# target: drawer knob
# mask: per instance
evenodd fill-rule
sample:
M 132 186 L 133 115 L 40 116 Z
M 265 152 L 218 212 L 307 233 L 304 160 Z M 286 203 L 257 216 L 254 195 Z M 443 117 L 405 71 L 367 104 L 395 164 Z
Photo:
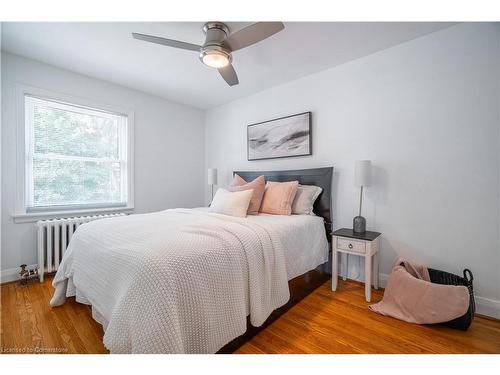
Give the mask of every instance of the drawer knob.
M 348 246 L 350 250 L 351 248 L 352 250 L 353 246 L 350 242 Z

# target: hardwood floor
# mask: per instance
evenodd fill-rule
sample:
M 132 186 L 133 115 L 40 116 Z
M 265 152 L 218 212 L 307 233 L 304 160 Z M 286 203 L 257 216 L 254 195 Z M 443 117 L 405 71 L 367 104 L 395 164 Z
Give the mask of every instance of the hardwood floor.
M 329 281 L 323 285 L 293 307 L 268 327 L 238 349 L 235 353 L 500 353 L 500 321 L 477 316 L 468 332 L 457 331 L 446 327 L 414 325 L 376 314 L 368 310 L 364 297 L 363 285 L 356 282 L 339 280 L 338 292 L 332 294 Z M 4 353 L 12 352 L 103 353 L 107 352 L 102 342 L 103 328 L 91 318 L 90 308 L 69 299 L 64 306 L 52 309 L 48 305 L 53 291 L 50 278 L 42 284 L 33 281 L 25 288 L 16 283 L 1 285 L 1 296 L 0 351 Z M 382 297 L 382 291 L 373 291 L 372 296 L 375 302 Z
M 51 284 L 52 278 L 48 277 L 42 285 L 37 281 L 32 281 L 25 287 L 21 287 L 18 282 L 1 285 L 1 330 L 0 351 L 6 353 L 19 351 L 31 352 L 82 353 L 108 353 L 102 342 L 103 331 L 102 326 L 92 319 L 90 307 L 75 302 L 74 298 L 69 299 L 63 306 L 56 308 L 50 308 L 49 303 L 53 293 L 53 288 Z
M 330 281 L 324 284 L 292 308 L 269 327 L 238 349 L 236 353 L 500 353 L 500 321 L 477 316 L 471 327 L 465 332 L 439 326 L 424 326 L 408 323 L 374 313 L 369 310 L 364 298 L 364 285 L 356 282 L 339 280 L 337 292 L 333 293 L 330 289 Z M 381 300 L 383 291 L 372 291 L 372 303 Z

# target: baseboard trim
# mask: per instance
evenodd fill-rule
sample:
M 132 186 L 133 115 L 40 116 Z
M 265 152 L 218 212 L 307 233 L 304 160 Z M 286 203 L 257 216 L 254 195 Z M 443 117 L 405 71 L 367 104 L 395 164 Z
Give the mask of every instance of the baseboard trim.
M 490 317 L 497 319 L 500 319 L 500 301 L 487 298 L 479 296 L 475 296 L 476 308 L 476 313 L 482 315 Z
M 20 279 L 19 270 L 20 272 L 20 267 L 16 267 L 16 268 L 7 269 L 3 270 L 0 271 L 0 284 L 8 283 L 14 281 L 15 281 Z M 33 265 L 28 265 L 27 269 L 31 269 L 39 266 L 36 264 L 31 264 Z
M 476 313 L 478 314 L 497 319 L 500 319 L 500 301 L 475 295 L 474 297 L 476 304 Z M 380 287 L 385 288 L 389 277 L 389 275 L 380 273 L 379 276 L 379 283 Z M 358 278 L 352 279 L 356 281 L 364 282 L 364 279 Z

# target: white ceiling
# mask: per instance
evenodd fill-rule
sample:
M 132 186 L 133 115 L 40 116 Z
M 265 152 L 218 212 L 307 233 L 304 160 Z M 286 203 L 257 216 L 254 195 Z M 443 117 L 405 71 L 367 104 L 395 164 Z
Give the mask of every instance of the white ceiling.
M 79 73 L 157 95 L 173 101 L 204 109 L 214 107 L 230 101 L 349 61 L 453 25 L 453 23 L 342 23 L 286 22 L 283 31 L 261 42 L 233 54 L 233 64 L 238 74 L 240 82 L 238 86 L 229 87 L 214 69 L 204 66 L 199 60 L 196 52 L 180 50 L 135 40 L 131 36 L 132 32 L 150 34 L 202 45 L 204 39 L 201 22 L 129 23 L 108 22 L 104 23 L 15 23 L 2 23 L 2 50 L 50 64 Z M 228 22 L 231 31 L 235 31 L 249 24 Z

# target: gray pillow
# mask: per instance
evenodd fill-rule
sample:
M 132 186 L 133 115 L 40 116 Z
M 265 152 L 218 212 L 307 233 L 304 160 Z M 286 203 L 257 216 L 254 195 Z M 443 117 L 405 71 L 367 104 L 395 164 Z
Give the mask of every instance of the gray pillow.
M 292 204 L 292 214 L 309 215 L 314 215 L 313 210 L 313 206 L 315 201 L 322 192 L 322 188 L 312 185 L 298 185 L 297 193 Z

